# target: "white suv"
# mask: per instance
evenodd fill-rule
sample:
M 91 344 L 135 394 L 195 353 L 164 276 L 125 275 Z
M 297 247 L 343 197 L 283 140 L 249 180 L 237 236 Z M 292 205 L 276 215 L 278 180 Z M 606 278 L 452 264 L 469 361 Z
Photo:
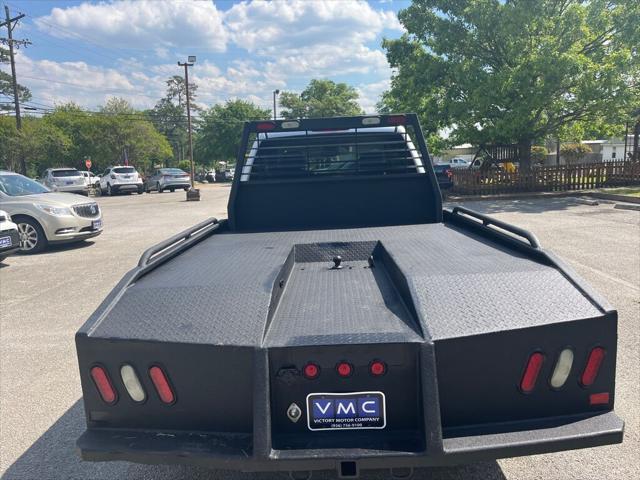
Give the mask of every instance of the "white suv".
M 55 192 L 84 193 L 88 192 L 88 186 L 86 185 L 84 177 L 81 172 L 74 168 L 49 168 L 44 173 L 42 179 L 42 183 L 50 189 Z
M 143 180 L 133 166 L 113 166 L 107 168 L 103 173 L 100 179 L 99 185 L 101 192 L 110 195 L 120 192 L 128 192 L 126 193 L 136 192 L 141 195 L 144 191 Z

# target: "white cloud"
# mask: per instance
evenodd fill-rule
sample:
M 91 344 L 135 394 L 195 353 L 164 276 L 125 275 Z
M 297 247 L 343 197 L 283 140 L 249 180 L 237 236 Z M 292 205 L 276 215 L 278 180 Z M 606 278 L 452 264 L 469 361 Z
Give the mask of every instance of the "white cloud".
M 394 12 L 373 9 L 365 0 L 345 0 L 341 1 L 323 0 L 308 1 L 304 0 L 277 1 L 267 2 L 254 0 L 250 2 L 242 2 L 235 5 L 225 13 L 225 23 L 230 31 L 232 40 L 238 45 L 252 52 L 275 55 L 291 49 L 298 50 L 313 45 L 340 45 L 347 46 L 373 40 L 384 29 L 401 29 Z
M 199 59 L 189 76 L 198 84 L 198 103 L 204 106 L 234 98 L 250 100 L 265 108 L 271 108 L 272 90 L 299 90 L 312 78 L 328 78 L 357 85 L 364 111 L 372 112 L 381 92 L 388 88 L 390 70 L 384 53 L 379 47 L 380 35 L 391 30 L 397 32 L 402 30 L 393 11 L 375 8 L 363 0 L 337 0 L 243 1 L 220 11 L 212 1 L 193 2 L 158 0 L 110 0 L 102 3 L 84 3 L 64 8 L 53 8 L 49 15 L 34 19 L 38 28 L 46 33 L 106 54 L 113 67 L 91 65 L 83 61 L 59 62 L 48 60 L 33 60 L 22 53 L 19 58 L 21 73 L 26 76 L 24 83 L 31 88 L 36 99 L 50 103 L 72 100 L 85 107 L 94 108 L 111 96 L 122 96 L 138 108 L 150 108 L 165 94 L 167 78 L 183 73 L 172 60 L 196 53 Z M 236 45 L 232 59 L 223 54 L 229 44 Z
M 106 3 L 85 3 L 65 8 L 53 8 L 50 14 L 34 19 L 38 28 L 54 36 L 65 38 L 90 38 L 100 44 L 117 47 L 148 49 L 172 47 L 204 47 L 217 52 L 225 51 L 228 39 L 228 34 L 222 23 L 222 14 L 212 2 L 177 2 L 169 0 L 123 0 Z
M 386 79 L 376 82 L 361 84 L 356 87 L 360 97 L 360 103 L 366 113 L 372 113 L 376 112 L 376 104 L 379 100 L 382 93 L 390 88 L 390 81 L 387 77 Z

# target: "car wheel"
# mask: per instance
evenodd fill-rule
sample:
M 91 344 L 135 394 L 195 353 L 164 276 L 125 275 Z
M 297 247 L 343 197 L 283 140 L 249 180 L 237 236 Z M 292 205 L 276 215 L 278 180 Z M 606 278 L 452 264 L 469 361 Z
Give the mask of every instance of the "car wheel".
M 20 218 L 17 222 L 21 248 L 20 253 L 29 254 L 41 252 L 47 246 L 47 239 L 41 226 L 35 220 L 28 218 Z
M 175 192 L 175 188 L 170 188 L 170 192 L 173 193 Z
M 163 193 L 163 189 L 161 187 L 159 183 L 157 183 L 156 188 L 158 192 L 159 193 Z
M 188 187 L 184 187 L 184 191 L 186 192 L 189 191 L 190 188 Z
M 110 184 L 107 184 L 107 194 L 108 196 L 112 196 L 113 194 L 112 188 Z
M 137 193 L 140 195 L 144 193 L 144 188 L 142 187 L 138 187 Z
M 150 191 L 148 186 L 145 182 L 144 187 L 144 192 L 146 193 L 150 193 Z

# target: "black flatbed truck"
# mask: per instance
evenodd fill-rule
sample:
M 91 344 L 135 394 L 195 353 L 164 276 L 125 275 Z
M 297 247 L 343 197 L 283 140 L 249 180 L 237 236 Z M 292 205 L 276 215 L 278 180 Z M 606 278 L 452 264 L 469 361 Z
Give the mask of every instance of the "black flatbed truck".
M 617 312 L 555 256 L 541 248 L 533 233 L 460 207 L 445 211 L 417 117 L 410 114 L 254 122 L 246 123 L 228 208 L 229 220 L 210 219 L 146 251 L 75 336 L 88 430 L 76 442 L 83 459 L 91 461 L 124 460 L 143 463 L 176 463 L 248 471 L 308 471 L 336 468 L 341 477 L 356 477 L 361 469 L 435 466 L 620 443 L 624 424 L 614 413 Z

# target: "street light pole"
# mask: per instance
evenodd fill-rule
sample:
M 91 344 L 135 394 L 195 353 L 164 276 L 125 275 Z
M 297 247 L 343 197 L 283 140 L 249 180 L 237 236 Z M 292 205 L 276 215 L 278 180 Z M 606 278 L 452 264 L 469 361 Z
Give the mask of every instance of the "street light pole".
M 191 174 L 191 188 L 194 189 L 194 182 L 195 170 L 193 158 L 192 130 L 190 110 L 188 67 L 193 66 L 195 62 L 195 56 L 189 56 L 187 62 L 182 63 L 178 61 L 178 65 L 184 67 L 185 75 L 186 99 L 188 126 L 189 154 Z
M 273 91 L 273 119 L 276 120 L 277 118 L 277 113 L 276 96 L 280 93 L 279 89 L 277 89 Z

